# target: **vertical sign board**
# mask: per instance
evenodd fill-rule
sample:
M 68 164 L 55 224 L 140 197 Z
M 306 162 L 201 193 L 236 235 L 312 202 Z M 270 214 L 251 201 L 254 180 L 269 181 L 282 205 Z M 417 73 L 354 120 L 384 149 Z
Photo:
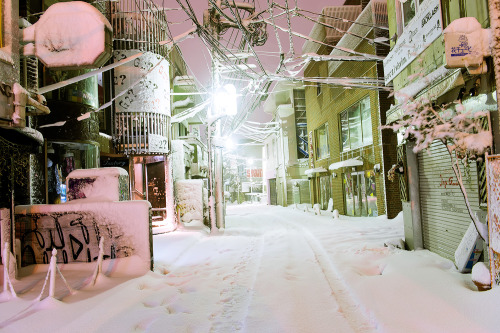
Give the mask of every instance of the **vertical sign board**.
M 310 168 L 313 169 L 314 167 L 314 154 L 313 137 L 313 133 L 311 130 L 308 135 L 309 153 Z
M 455 253 L 455 263 L 459 272 L 463 273 L 467 273 L 471 272 L 473 266 L 478 260 L 482 252 L 483 247 L 481 239 L 477 231 L 473 222 L 471 222 L 468 228 Z
M 486 156 L 487 193 L 488 213 L 489 252 L 491 278 L 492 284 L 500 285 L 500 155 Z

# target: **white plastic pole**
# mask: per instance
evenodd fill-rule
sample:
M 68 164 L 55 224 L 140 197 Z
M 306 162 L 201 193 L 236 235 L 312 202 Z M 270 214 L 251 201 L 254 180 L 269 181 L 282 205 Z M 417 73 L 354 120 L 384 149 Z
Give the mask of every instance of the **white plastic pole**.
M 6 242 L 4 248 L 3 255 L 4 275 L 3 287 L 3 291 L 7 291 L 8 289 L 9 274 L 10 258 L 10 252 L 9 248 L 10 248 L 9 242 Z
M 54 297 L 55 291 L 55 287 L 56 267 L 56 259 L 57 249 L 54 248 L 52 251 L 52 255 L 49 268 L 50 274 L 49 293 L 49 297 Z
M 102 237 L 100 238 L 99 247 L 99 253 L 97 266 L 98 268 L 98 273 L 101 273 L 102 271 L 102 265 L 104 253 L 104 246 L 103 241 L 104 243 L 104 237 Z
M 98 276 L 102 271 L 102 264 L 104 253 L 104 237 L 102 237 L 100 238 L 99 247 L 99 251 L 97 264 L 92 280 L 92 284 L 95 285 Z

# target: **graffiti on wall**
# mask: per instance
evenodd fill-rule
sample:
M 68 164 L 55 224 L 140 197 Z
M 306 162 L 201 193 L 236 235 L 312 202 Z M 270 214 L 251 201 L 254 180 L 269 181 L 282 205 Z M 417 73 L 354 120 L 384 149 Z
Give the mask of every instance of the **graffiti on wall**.
M 49 264 L 51 252 L 54 248 L 58 250 L 57 259 L 58 263 L 81 262 L 89 262 L 97 260 L 100 238 L 104 236 L 104 258 L 118 258 L 131 256 L 134 251 L 131 241 L 125 237 L 119 225 L 100 223 L 93 212 L 53 212 L 51 213 L 37 213 L 21 215 L 16 215 L 16 237 L 21 241 L 21 265 L 25 266 L 33 264 Z

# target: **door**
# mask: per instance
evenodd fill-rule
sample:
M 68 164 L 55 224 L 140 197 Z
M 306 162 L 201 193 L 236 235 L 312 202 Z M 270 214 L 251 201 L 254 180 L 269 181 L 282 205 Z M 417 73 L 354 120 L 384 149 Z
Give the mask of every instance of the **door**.
M 331 176 L 328 175 L 319 177 L 320 189 L 319 197 L 320 199 L 320 203 L 319 201 L 322 210 L 326 210 L 328 207 L 328 203 L 331 196 L 330 188 L 331 190 L 330 181 L 330 177 Z
M 342 175 L 344 176 L 343 180 L 346 210 L 345 208 L 346 215 L 353 216 L 355 216 L 355 208 L 357 200 L 354 189 L 355 184 L 352 176 L 351 173 L 346 173 Z
M 159 162 L 150 163 L 146 164 L 147 176 L 147 197 L 153 209 L 153 216 L 161 216 L 165 217 L 165 210 L 163 210 L 166 206 L 165 179 L 165 166 L 163 161 Z
M 346 207 L 346 215 L 355 216 L 378 216 L 375 179 L 374 171 L 360 171 L 344 174 L 344 188 Z
M 272 179 L 268 179 L 269 183 L 268 187 L 269 191 L 270 205 L 277 205 L 277 198 L 276 183 L 276 179 L 274 178 Z

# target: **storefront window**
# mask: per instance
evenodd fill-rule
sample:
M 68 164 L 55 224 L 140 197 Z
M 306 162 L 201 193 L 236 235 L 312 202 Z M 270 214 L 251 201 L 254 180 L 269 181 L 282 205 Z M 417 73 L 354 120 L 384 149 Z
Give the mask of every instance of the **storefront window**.
M 325 123 L 317 129 L 315 131 L 316 146 L 317 160 L 319 160 L 325 158 L 329 156 L 328 134 L 328 125 L 329 124 Z
M 353 149 L 373 143 L 371 112 L 369 95 L 367 97 L 347 109 L 340 114 L 342 147 L 343 151 Z
M 56 141 L 48 143 L 47 154 L 48 195 L 49 199 L 49 203 L 57 203 L 64 202 L 65 198 L 65 186 L 66 178 L 71 171 L 78 169 L 86 169 L 98 167 L 99 149 L 97 144 L 74 142 L 63 142 Z

